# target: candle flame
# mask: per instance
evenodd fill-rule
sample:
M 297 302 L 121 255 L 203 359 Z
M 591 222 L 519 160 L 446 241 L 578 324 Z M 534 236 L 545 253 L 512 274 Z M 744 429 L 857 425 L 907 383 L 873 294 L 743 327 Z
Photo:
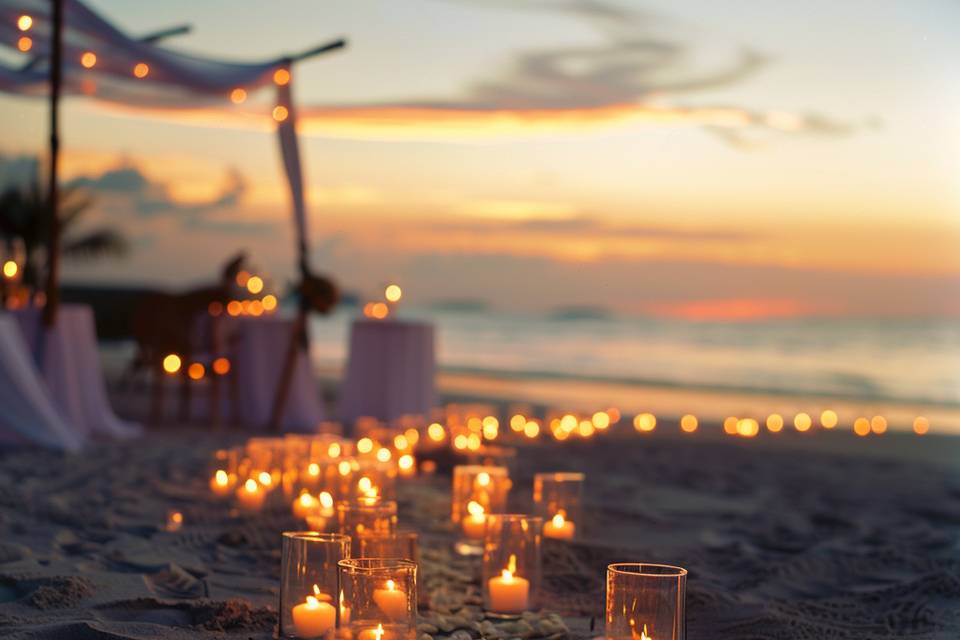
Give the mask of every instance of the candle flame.
M 332 495 L 328 492 L 325 491 L 320 493 L 319 500 L 320 503 L 323 508 L 328 509 L 332 507 L 334 502 Z
M 512 553 L 509 557 L 507 568 L 503 569 L 501 573 L 502 578 L 504 581 L 511 582 L 516 572 L 516 555 Z
M 344 460 L 338 464 L 338 471 L 341 476 L 346 476 L 350 474 L 351 470 L 351 466 L 348 461 Z
M 309 609 L 315 609 L 319 607 L 319 601 L 315 596 L 308 595 L 306 598 L 306 604 Z
M 310 507 L 313 503 L 313 497 L 308 493 L 302 493 L 299 498 L 300 504 L 304 507 Z
M 565 523 L 564 511 L 560 510 L 552 519 L 552 526 L 559 529 L 564 527 Z
M 308 467 L 308 474 L 312 476 L 318 476 L 320 472 L 320 466 L 316 463 L 310 463 Z
M 374 632 L 374 637 L 375 635 L 376 640 L 381 640 L 384 634 L 384 630 L 382 624 L 378 624 L 377 628 Z
M 482 487 L 489 486 L 491 478 L 487 472 L 480 472 L 477 477 L 477 483 Z
M 475 501 L 470 501 L 467 506 L 467 511 L 474 519 L 478 519 L 484 517 L 485 510 L 482 505 Z
M 270 486 L 272 483 L 272 477 L 269 472 L 264 471 L 259 474 L 258 478 L 261 484 L 265 486 Z
M 387 580 L 386 584 L 387 590 L 392 591 L 394 591 L 396 588 L 395 582 L 392 580 Z
M 364 476 L 359 479 L 358 484 L 358 489 L 363 493 L 368 493 L 372 488 L 372 482 L 369 477 Z
M 256 481 L 252 479 L 248 479 L 245 483 L 244 487 L 246 491 L 250 493 L 254 493 L 258 490 L 258 486 Z
M 215 474 L 215 481 L 218 485 L 223 486 L 227 486 L 229 479 L 227 472 L 223 470 L 217 470 Z
M 319 597 L 320 595 L 320 590 L 317 584 L 313 584 L 313 589 L 315 596 Z

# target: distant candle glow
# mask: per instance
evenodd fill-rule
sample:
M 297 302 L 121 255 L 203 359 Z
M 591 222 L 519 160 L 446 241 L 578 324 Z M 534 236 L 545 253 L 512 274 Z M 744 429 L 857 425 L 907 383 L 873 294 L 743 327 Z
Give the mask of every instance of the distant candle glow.
M 33 42 L 31 38 L 27 36 L 23 36 L 18 39 L 17 43 L 17 47 L 20 52 L 27 52 L 31 50 L 33 45 Z
M 888 426 L 886 418 L 882 416 L 877 415 L 872 417 L 870 421 L 870 427 L 873 433 L 879 435 L 884 434 L 887 430 Z
M 913 424 L 913 428 L 914 432 L 918 435 L 923 435 L 929 432 L 930 426 L 929 420 L 925 417 L 919 416 L 914 419 Z
M 182 364 L 181 359 L 177 354 L 168 354 L 163 361 L 163 368 L 166 373 L 171 374 L 178 372 L 180 369 Z
M 273 480 L 271 474 L 268 472 L 264 471 L 259 473 L 258 478 L 260 484 L 266 487 L 272 486 Z
M 767 417 L 766 422 L 766 426 L 768 430 L 773 433 L 777 433 L 782 430 L 784 425 L 784 421 L 781 415 L 777 414 L 772 414 Z
M 280 122 L 285 121 L 288 117 L 289 113 L 287 108 L 281 105 L 276 105 L 272 111 L 272 116 L 275 121 Z
M 273 81 L 276 85 L 281 86 L 288 84 L 290 82 L 291 76 L 290 72 L 287 69 L 281 68 L 275 71 L 273 75 Z
M 827 429 L 832 429 L 837 426 L 838 422 L 838 415 L 833 411 L 828 409 L 822 412 L 820 418 L 820 422 L 823 427 Z
M 341 454 L 342 449 L 340 443 L 332 442 L 328 447 L 327 453 L 329 457 L 334 458 L 338 458 Z
M 801 432 L 805 432 L 810 429 L 812 424 L 812 420 L 809 414 L 801 412 L 797 414 L 794 418 L 794 426 L 796 430 Z
M 135 65 L 133 71 L 134 76 L 140 79 L 145 78 L 149 74 L 150 70 L 149 66 L 145 63 L 140 62 Z
M 189 365 L 187 372 L 188 376 L 193 380 L 199 380 L 203 378 L 205 373 L 205 368 L 203 364 L 199 363 L 193 363 Z
M 17 26 L 20 31 L 27 31 L 31 28 L 33 24 L 33 20 L 31 16 L 27 15 L 21 15 L 17 21 Z
M 218 357 L 213 361 L 212 366 L 213 371 L 218 375 L 225 375 L 229 373 L 231 368 L 230 361 L 225 357 Z
M 382 447 L 377 452 L 376 456 L 378 461 L 383 462 L 387 462 L 391 460 L 392 455 L 389 449 Z
M 385 288 L 385 298 L 390 302 L 395 303 L 399 301 L 402 297 L 402 291 L 401 287 L 395 284 L 391 284 Z
M 97 58 L 96 54 L 90 51 L 86 51 L 81 55 L 80 62 L 83 67 L 87 69 L 93 68 L 97 62 Z
M 524 435 L 528 438 L 532 439 L 537 437 L 540 432 L 540 426 L 538 422 L 534 420 L 530 420 L 525 424 L 524 429 Z
M 656 417 L 650 413 L 641 413 L 635 417 L 633 423 L 636 430 L 640 432 L 650 432 L 654 430 L 656 426 Z
M 246 100 L 247 96 L 247 92 L 242 88 L 236 88 L 231 91 L 230 95 L 230 99 L 232 103 L 237 104 L 241 104 Z
M 445 436 L 445 430 L 443 426 L 438 423 L 433 423 L 428 426 L 427 433 L 429 438 L 435 442 L 438 442 L 443 440 Z
M 357 451 L 364 454 L 369 453 L 373 450 L 374 443 L 369 437 L 365 437 L 360 439 L 357 443 Z
M 393 438 L 394 446 L 398 451 L 402 451 L 408 448 L 409 444 L 408 440 L 406 436 L 402 434 L 398 434 Z
M 871 430 L 870 421 L 864 417 L 860 417 L 855 420 L 853 427 L 856 435 L 861 436 L 868 436 Z
M 3 275 L 7 278 L 14 278 L 17 274 L 19 272 L 19 268 L 16 262 L 12 260 L 7 260 L 3 265 Z

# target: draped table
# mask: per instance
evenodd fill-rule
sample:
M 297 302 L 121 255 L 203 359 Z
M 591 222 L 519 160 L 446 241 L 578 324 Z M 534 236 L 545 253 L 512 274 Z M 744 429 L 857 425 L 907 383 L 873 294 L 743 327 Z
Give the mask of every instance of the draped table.
M 351 324 L 348 363 L 340 395 L 339 415 L 346 425 L 350 425 L 362 416 L 371 416 L 387 422 L 405 415 L 429 415 L 435 403 L 434 379 L 436 366 L 435 361 L 434 328 L 430 323 L 395 319 L 375 320 L 362 318 L 356 320 Z
M 115 415 L 107 397 L 105 381 L 101 365 L 93 314 L 91 307 L 79 304 L 65 304 L 60 307 L 55 325 L 46 331 L 41 331 L 42 309 L 30 307 L 11 312 L 19 324 L 23 338 L 35 363 L 39 359 L 39 371 L 60 415 L 81 440 L 92 435 L 124 438 L 137 436 L 141 431 L 140 425 L 122 420 Z

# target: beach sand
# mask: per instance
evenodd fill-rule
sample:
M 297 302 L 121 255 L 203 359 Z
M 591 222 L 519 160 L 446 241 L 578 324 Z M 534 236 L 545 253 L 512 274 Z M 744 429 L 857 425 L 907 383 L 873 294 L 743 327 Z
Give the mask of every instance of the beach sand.
M 480 633 L 522 637 L 592 637 L 601 631 L 605 565 L 618 560 L 680 564 L 688 569 L 688 638 L 960 638 L 960 438 L 895 434 L 861 440 L 848 433 L 782 434 L 748 440 L 720 435 L 718 425 L 704 425 L 695 436 L 682 436 L 663 424 L 653 434 L 641 436 L 628 429 L 588 441 L 523 446 L 517 455 L 511 509 L 528 509 L 532 474 L 537 471 L 575 469 L 587 472 L 585 538 L 576 544 L 544 542 L 544 608 L 562 615 L 568 634 L 538 617 L 508 633 L 483 625 L 476 610 L 478 566 L 450 554 L 449 478 L 441 475 L 404 482 L 399 486 L 400 524 L 421 531 L 424 559 L 422 577 L 435 610 L 422 610 L 425 622 L 446 627 L 450 636 L 459 626 L 476 639 Z M 241 517 L 207 494 L 205 472 L 210 450 L 247 437 L 168 428 L 131 443 L 97 444 L 76 457 L 43 451 L 4 452 L 0 457 L 0 636 L 17 639 L 90 638 L 270 638 L 275 630 L 281 531 L 299 527 L 287 512 Z M 165 531 L 169 509 L 184 514 L 180 531 Z

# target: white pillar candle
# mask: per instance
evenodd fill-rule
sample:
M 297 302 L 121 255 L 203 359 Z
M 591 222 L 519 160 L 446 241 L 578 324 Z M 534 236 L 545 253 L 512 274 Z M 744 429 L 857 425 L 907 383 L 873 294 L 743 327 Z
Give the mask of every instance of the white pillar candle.
M 408 603 L 406 594 L 402 591 L 397 589 L 394 580 L 387 580 L 385 589 L 375 589 L 373 595 L 374 601 L 383 612 L 390 618 L 396 620 L 404 618 L 407 614 Z
M 566 519 L 562 511 L 556 514 L 552 519 L 544 524 L 543 534 L 547 537 L 552 538 L 569 540 L 574 538 L 575 532 L 575 523 Z
M 306 601 L 293 607 L 292 616 L 297 635 L 304 638 L 312 638 L 321 636 L 336 625 L 336 608 L 327 602 L 323 602 L 313 596 L 307 596 Z
M 319 507 L 319 501 L 310 494 L 305 492 L 296 498 L 293 502 L 292 508 L 293 514 L 296 518 L 305 519 L 316 509 Z
M 481 539 L 484 537 L 486 520 L 485 511 L 482 505 L 472 500 L 467 507 L 468 515 L 463 518 L 461 525 L 465 536 L 470 539 Z
M 504 569 L 500 577 L 491 578 L 488 582 L 490 609 L 497 613 L 520 613 L 528 609 L 529 597 L 529 581 L 523 578 L 515 576 L 511 571 Z

